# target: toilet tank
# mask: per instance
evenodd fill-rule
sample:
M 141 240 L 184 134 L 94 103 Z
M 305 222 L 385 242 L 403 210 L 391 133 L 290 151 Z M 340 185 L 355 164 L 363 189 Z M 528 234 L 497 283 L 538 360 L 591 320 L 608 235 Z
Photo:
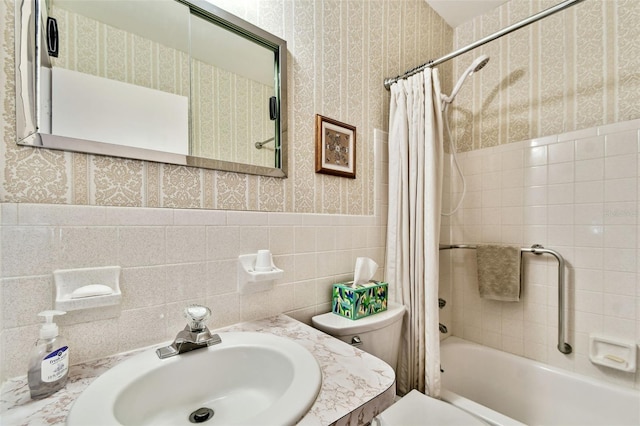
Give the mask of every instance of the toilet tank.
M 312 322 L 314 327 L 332 336 L 361 349 L 383 360 L 395 370 L 397 365 L 397 360 L 401 336 L 402 322 L 406 308 L 402 305 L 389 302 L 387 310 L 377 314 L 356 320 L 347 319 L 331 312 L 313 317 Z

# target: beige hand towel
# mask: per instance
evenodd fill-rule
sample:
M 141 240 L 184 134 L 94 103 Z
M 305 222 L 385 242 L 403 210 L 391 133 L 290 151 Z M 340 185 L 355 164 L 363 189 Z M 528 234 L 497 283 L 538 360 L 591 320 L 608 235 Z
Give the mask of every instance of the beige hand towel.
M 478 245 L 476 250 L 479 291 L 481 297 L 488 299 L 503 301 L 519 301 L 521 290 L 521 252 L 519 247 L 491 245 Z

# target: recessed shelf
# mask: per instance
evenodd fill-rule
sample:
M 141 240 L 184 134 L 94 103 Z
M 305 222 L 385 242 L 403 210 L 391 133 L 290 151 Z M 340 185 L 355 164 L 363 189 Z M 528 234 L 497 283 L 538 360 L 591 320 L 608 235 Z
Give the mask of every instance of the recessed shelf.
M 121 267 L 117 266 L 60 270 L 53 271 L 56 290 L 55 309 L 66 311 L 70 311 L 116 305 L 120 303 L 122 298 L 119 282 Z
M 633 341 L 629 341 L 622 339 L 615 338 L 596 333 L 590 334 L 589 351 L 589 356 L 592 363 L 627 372 L 636 372 L 636 362 L 637 344 Z

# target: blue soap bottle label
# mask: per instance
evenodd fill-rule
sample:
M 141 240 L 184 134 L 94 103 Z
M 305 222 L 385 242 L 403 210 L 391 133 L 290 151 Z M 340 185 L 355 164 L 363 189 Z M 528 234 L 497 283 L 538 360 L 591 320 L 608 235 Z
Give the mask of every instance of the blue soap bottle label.
M 64 346 L 50 353 L 42 360 L 41 367 L 41 380 L 48 383 L 57 381 L 66 376 L 69 366 L 69 353 L 68 346 Z

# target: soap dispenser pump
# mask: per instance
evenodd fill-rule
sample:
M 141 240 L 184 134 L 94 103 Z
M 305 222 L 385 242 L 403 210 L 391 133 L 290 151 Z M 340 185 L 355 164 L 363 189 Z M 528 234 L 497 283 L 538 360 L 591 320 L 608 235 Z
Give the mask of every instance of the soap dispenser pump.
M 63 388 L 67 381 L 69 366 L 69 348 L 64 337 L 60 336 L 57 324 L 53 322 L 53 317 L 57 315 L 62 315 L 67 312 L 62 311 L 51 310 L 41 312 L 37 315 L 45 318 L 45 322 L 40 329 L 39 338 L 36 342 L 29 359 L 28 382 L 30 393 L 32 399 L 40 399 L 48 396 Z

